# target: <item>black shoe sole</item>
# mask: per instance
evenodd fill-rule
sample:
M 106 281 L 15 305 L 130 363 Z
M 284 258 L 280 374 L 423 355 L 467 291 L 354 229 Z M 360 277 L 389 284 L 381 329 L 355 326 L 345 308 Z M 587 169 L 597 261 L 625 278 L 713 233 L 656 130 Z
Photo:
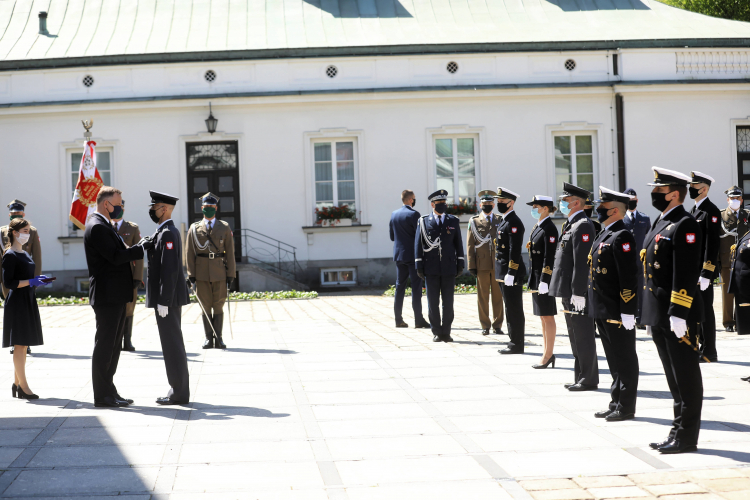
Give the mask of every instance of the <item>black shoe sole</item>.
M 613 418 L 605 417 L 606 422 L 618 422 L 623 421 L 630 420 L 634 419 L 634 414 L 633 414 L 622 417 Z
M 127 404 L 109 403 L 99 403 L 95 402 L 94 405 L 96 407 L 102 407 L 119 408 L 127 406 Z
M 660 453 L 665 454 L 677 454 L 684 453 L 693 452 L 697 451 L 697 445 L 696 445 L 685 447 L 681 449 L 670 449 L 660 448 L 658 449 Z

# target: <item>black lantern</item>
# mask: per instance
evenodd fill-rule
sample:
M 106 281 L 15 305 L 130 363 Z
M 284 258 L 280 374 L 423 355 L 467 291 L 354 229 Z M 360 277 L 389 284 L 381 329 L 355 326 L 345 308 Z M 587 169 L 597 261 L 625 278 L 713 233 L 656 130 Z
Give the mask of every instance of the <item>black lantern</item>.
M 209 116 L 205 121 L 208 132 L 211 134 L 215 133 L 218 122 L 218 119 L 215 118 L 212 113 L 211 107 L 211 103 L 209 103 L 210 110 L 209 115 Z

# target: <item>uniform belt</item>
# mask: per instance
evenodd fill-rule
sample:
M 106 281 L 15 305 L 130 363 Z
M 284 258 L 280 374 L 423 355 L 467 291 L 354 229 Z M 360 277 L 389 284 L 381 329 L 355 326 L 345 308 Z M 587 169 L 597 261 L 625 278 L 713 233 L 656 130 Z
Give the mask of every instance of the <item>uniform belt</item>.
M 197 257 L 203 257 L 211 259 L 213 259 L 217 256 L 223 257 L 227 253 L 225 252 L 221 252 L 213 253 L 215 252 L 210 252 L 207 254 L 196 254 Z

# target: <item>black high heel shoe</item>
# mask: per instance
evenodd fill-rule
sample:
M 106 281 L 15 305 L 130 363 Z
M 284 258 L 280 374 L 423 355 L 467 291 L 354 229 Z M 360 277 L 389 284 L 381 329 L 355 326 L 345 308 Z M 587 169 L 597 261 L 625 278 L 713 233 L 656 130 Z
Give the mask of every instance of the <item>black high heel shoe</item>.
M 12 397 L 15 398 L 17 397 L 17 388 L 18 388 L 16 384 L 14 382 L 12 385 Z
M 39 399 L 39 396 L 35 394 L 26 394 L 20 386 L 17 386 L 18 396 L 19 399 L 34 400 Z
M 543 364 L 538 364 L 532 365 L 532 368 L 537 369 L 545 369 L 551 364 L 553 369 L 555 366 L 555 355 L 553 354 L 547 362 Z

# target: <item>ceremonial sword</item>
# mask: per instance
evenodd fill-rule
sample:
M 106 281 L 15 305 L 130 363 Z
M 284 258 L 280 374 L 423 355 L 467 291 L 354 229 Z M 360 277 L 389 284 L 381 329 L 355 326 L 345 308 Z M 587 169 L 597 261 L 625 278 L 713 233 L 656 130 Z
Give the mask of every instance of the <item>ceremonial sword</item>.
M 231 285 L 227 284 L 227 306 L 229 315 L 228 319 L 230 330 L 231 339 L 233 340 L 233 333 L 231 317 L 231 307 L 229 297 L 229 290 L 230 286 Z
M 213 332 L 216 338 L 218 338 L 218 335 L 215 330 L 211 320 L 206 311 L 199 297 L 198 298 L 197 290 L 195 286 L 195 284 L 191 284 L 191 288 L 193 291 L 196 297 L 198 303 Z

